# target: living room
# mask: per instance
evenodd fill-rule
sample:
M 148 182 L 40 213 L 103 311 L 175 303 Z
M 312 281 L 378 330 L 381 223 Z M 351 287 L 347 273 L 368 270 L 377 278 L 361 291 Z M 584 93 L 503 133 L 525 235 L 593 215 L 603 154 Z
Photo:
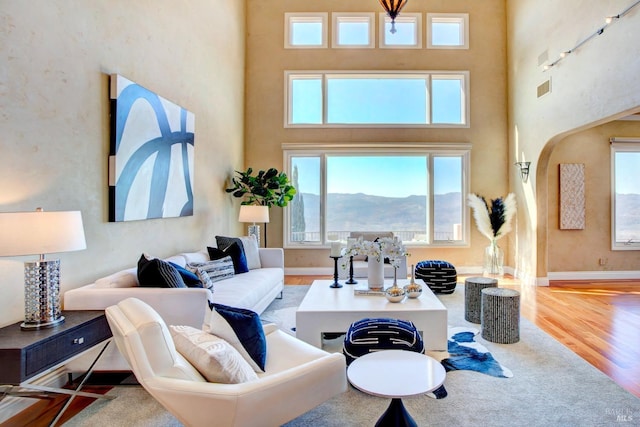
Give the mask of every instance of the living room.
M 568 0 L 544 8 L 536 0 L 466 0 L 408 1 L 404 13 L 468 13 L 470 18 L 470 48 L 466 50 L 320 49 L 296 50 L 283 48 L 285 12 L 381 12 L 377 0 L 270 1 L 256 0 L 223 2 L 115 1 L 72 2 L 60 0 L 37 3 L 4 0 L 1 15 L 0 122 L 2 126 L 0 169 L 1 211 L 81 210 L 88 249 L 59 255 L 62 266 L 62 292 L 85 285 L 116 270 L 133 266 L 143 251 L 161 257 L 205 248 L 218 235 L 244 235 L 246 224 L 238 223 L 238 202 L 223 190 L 234 170 L 284 168 L 282 144 L 471 143 L 470 191 L 493 199 L 514 192 L 519 207 L 513 232 L 501 242 L 506 252 L 505 265 L 524 283 L 544 285 L 554 278 L 639 277 L 636 251 L 611 251 L 611 199 L 609 137 L 640 137 L 638 121 L 618 121 L 640 110 L 640 47 L 637 43 L 640 15 L 638 7 L 546 71 L 539 61 L 546 51 L 548 65 L 603 25 L 606 16 L 615 15 L 633 2 L 605 2 L 597 7 L 580 0 Z M 193 216 L 117 223 L 108 222 L 109 75 L 117 72 L 195 113 L 195 200 Z M 284 72 L 289 70 L 465 70 L 470 72 L 470 126 L 454 128 L 284 128 Z M 562 163 L 585 163 L 586 226 L 582 231 L 558 229 L 558 165 Z M 0 258 L 0 325 L 8 325 L 24 318 L 23 258 Z M 470 222 L 467 247 L 412 247 L 412 260 L 446 258 L 461 269 L 479 268 L 487 242 Z M 288 272 L 330 273 L 329 247 L 314 249 L 285 249 L 285 266 Z M 268 232 L 269 247 L 284 247 L 284 210 L 271 208 Z M 514 162 L 531 161 L 529 180 L 524 183 Z M 551 92 L 538 98 L 535 89 L 551 78 Z

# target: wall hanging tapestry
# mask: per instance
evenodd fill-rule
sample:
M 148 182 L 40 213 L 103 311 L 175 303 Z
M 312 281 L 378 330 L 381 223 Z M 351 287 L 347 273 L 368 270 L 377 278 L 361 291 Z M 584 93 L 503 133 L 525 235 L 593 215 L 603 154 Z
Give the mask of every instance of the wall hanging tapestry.
M 111 130 L 109 164 L 109 220 L 113 222 L 158 218 L 189 216 L 193 215 L 194 141 L 194 114 L 135 83 L 114 73 L 110 78 L 110 124 Z

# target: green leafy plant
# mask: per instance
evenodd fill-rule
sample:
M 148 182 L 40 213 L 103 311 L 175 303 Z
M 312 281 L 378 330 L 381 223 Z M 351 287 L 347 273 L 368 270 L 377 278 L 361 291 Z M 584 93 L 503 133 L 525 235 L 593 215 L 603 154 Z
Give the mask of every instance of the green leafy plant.
M 284 172 L 279 172 L 274 168 L 258 171 L 256 175 L 253 175 L 253 170 L 250 166 L 245 172 L 235 170 L 236 174 L 231 181 L 233 185 L 225 190 L 227 192 L 238 198 L 244 198 L 242 205 L 251 205 L 274 206 L 285 207 L 293 198 L 296 193 L 296 189 L 291 184 L 287 176 Z

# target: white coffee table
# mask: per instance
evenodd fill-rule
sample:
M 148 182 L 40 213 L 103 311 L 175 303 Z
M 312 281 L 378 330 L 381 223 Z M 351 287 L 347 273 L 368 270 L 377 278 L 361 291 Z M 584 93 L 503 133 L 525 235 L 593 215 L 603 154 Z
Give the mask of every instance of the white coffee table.
M 296 312 L 296 337 L 321 349 L 323 332 L 346 332 L 353 322 L 366 318 L 393 318 L 413 322 L 419 332 L 421 332 L 426 350 L 447 350 L 447 309 L 427 286 L 423 286 L 423 291 L 420 297 L 415 299 L 406 298 L 402 303 L 391 303 L 382 295 L 354 295 L 354 286 L 344 284 L 342 288 L 330 288 L 332 280 L 315 280 Z M 365 280 L 359 280 L 360 285 L 367 284 Z M 399 286 L 403 286 L 406 281 L 399 281 Z M 385 286 L 391 286 L 391 280 Z
M 391 398 L 392 400 L 388 408 L 378 421 L 375 426 L 418 426 L 404 406 L 401 398 L 430 392 L 441 386 L 445 379 L 445 371 L 443 366 L 434 359 L 423 354 L 414 352 L 399 350 L 385 350 L 367 354 L 353 361 L 347 369 L 347 376 L 351 384 L 359 390 L 375 396 Z

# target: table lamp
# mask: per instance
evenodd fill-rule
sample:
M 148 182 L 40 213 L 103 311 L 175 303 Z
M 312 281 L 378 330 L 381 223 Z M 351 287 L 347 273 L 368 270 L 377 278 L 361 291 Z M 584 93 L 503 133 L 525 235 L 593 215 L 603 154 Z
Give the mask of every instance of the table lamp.
M 269 207 L 260 205 L 241 205 L 239 215 L 238 221 L 245 223 L 252 223 L 252 225 L 248 226 L 248 235 L 255 235 L 259 248 L 260 246 L 260 226 L 255 223 L 269 223 Z
M 21 329 L 38 329 L 56 326 L 64 321 L 60 307 L 60 260 L 45 260 L 45 254 L 74 251 L 86 249 L 84 230 L 80 211 L 46 212 L 39 208 L 33 212 L 22 212 L 0 213 L 0 256 L 41 255 L 38 261 L 24 263 L 25 283 L 25 320 L 21 325 Z

